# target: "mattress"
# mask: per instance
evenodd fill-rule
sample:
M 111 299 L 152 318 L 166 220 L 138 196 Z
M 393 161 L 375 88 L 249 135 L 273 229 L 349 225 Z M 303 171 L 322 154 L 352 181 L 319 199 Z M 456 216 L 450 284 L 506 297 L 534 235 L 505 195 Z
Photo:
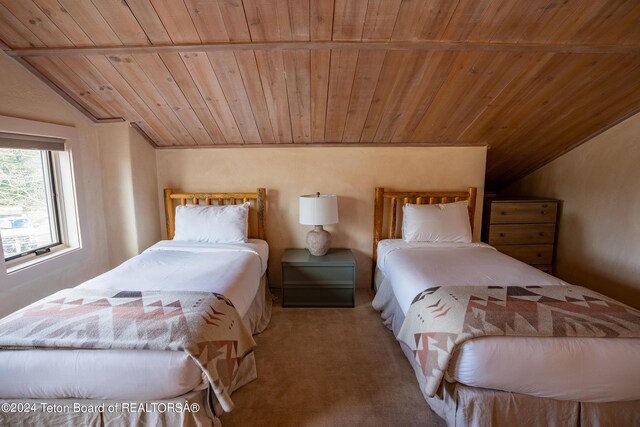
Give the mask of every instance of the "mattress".
M 206 386 L 201 371 L 186 353 L 166 351 L 105 350 L 69 350 L 43 349 L 32 350 L 0 351 L 0 398 L 70 398 L 128 400 L 153 400 L 171 398 Z M 247 244 L 216 244 L 170 241 L 162 241 L 110 271 L 78 286 L 86 288 L 102 288 L 122 290 L 176 290 L 209 291 L 223 294 L 232 302 L 242 317 L 251 317 L 252 303 L 264 285 L 262 278 L 267 269 L 268 247 L 266 241 L 250 239 Z
M 592 402 L 632 401 L 640 398 L 640 339 L 538 337 L 482 337 L 465 342 L 453 356 L 445 377 L 450 382 L 457 382 L 474 387 L 500 390 L 553 399 Z M 414 297 L 428 287 L 443 285 L 556 285 L 565 283 L 560 280 L 503 254 L 488 245 L 479 243 L 467 244 L 441 244 L 410 242 L 395 240 L 380 241 L 378 252 L 378 289 L 374 304 L 396 336 Z

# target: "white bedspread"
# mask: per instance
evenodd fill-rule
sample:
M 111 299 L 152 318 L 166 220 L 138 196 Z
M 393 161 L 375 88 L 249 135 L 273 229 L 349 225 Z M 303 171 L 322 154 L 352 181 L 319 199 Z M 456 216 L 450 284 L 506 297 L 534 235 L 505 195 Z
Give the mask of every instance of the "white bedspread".
M 76 398 L 154 400 L 178 396 L 203 385 L 201 371 L 185 352 L 113 350 L 49 350 L 0 351 L 0 398 Z M 261 277 L 266 271 L 269 247 L 265 241 L 251 239 L 247 244 L 214 244 L 171 241 L 160 241 L 138 256 L 103 274 L 80 285 L 78 287 L 130 290 L 185 290 L 218 292 L 231 300 L 242 317 L 246 314 L 259 288 Z
M 405 314 L 417 294 L 430 287 L 438 286 L 509 285 L 560 285 L 566 283 L 558 279 L 499 252 L 492 247 L 483 243 L 442 243 L 408 242 L 398 239 L 388 239 L 380 242 L 378 246 L 378 267 L 390 281 L 399 304 Z
M 161 241 L 149 248 L 139 256 L 132 258 L 115 268 L 80 285 L 87 288 L 104 288 L 135 291 L 150 290 L 172 290 L 209 291 L 221 293 L 231 300 L 241 317 L 245 315 L 256 293 L 260 278 L 267 268 L 268 246 L 264 240 L 251 239 L 245 244 L 214 244 L 195 242 L 171 241 Z
M 640 339 L 580 338 L 484 337 L 464 343 L 454 355 L 446 374 L 446 379 L 476 387 L 494 389 L 556 399 L 591 402 L 640 400 Z M 434 243 L 408 242 L 392 239 L 380 241 L 378 251 L 378 267 L 384 278 L 380 287 L 390 286 L 404 317 L 415 296 L 428 287 L 449 285 L 556 285 L 564 282 L 499 252 L 484 243 Z M 387 292 L 382 288 L 381 297 Z

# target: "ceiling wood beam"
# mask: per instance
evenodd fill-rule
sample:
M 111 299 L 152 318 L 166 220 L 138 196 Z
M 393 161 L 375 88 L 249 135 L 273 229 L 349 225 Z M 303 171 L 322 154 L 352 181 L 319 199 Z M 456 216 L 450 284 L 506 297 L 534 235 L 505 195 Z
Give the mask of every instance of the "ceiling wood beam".
M 6 54 L 15 57 L 53 56 L 119 55 L 151 53 L 163 53 L 178 52 L 182 53 L 197 52 L 242 51 L 250 50 L 254 51 L 285 50 L 303 49 L 310 50 L 336 49 L 377 50 L 425 51 L 475 51 L 498 52 L 538 52 L 561 53 L 610 54 L 640 54 L 640 46 L 636 45 L 565 44 L 518 43 L 477 42 L 471 41 L 460 42 L 442 41 L 402 41 L 380 42 L 357 41 L 278 41 L 276 42 L 235 42 L 186 44 L 122 46 L 80 47 L 59 47 L 37 48 L 5 49 Z
M 484 147 L 491 148 L 485 143 L 468 143 L 446 142 L 405 143 L 344 143 L 338 142 L 334 143 L 320 142 L 311 142 L 297 143 L 293 142 L 291 143 L 256 143 L 220 144 L 189 146 L 156 146 L 157 149 L 192 149 L 245 148 L 249 147 L 254 148 L 299 148 L 342 147 L 382 147 L 386 148 L 401 147 Z

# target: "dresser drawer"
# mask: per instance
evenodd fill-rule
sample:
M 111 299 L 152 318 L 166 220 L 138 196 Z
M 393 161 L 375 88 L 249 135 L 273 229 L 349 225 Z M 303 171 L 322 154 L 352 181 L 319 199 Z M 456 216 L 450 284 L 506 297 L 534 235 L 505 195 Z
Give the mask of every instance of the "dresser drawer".
M 488 243 L 492 245 L 531 244 L 553 244 L 555 235 L 555 224 L 496 224 L 490 227 Z
M 343 285 L 348 285 L 353 286 L 354 278 L 354 268 L 351 266 L 299 266 L 283 265 L 282 269 L 283 275 L 283 285 L 293 284 L 297 285 L 314 284 L 320 283 L 324 284 Z
M 496 247 L 499 251 L 528 264 L 536 265 L 544 265 L 552 263 L 553 253 L 553 245 L 497 245 Z
M 557 206 L 557 202 L 495 202 L 491 204 L 490 224 L 513 223 L 556 223 Z
M 341 288 L 318 286 L 285 286 L 283 289 L 283 307 L 354 307 L 354 288 Z

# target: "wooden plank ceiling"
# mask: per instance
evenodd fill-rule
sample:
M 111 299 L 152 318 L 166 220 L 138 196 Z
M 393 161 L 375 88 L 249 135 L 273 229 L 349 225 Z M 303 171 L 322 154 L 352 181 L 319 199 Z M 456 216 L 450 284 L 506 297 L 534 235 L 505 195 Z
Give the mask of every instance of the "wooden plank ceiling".
M 0 35 L 5 52 L 50 83 L 88 116 L 97 121 L 121 118 L 133 122 L 157 147 L 272 144 L 385 144 L 488 145 L 487 186 L 500 188 L 640 110 L 640 1 L 636 0 L 193 0 L 0 0 Z

